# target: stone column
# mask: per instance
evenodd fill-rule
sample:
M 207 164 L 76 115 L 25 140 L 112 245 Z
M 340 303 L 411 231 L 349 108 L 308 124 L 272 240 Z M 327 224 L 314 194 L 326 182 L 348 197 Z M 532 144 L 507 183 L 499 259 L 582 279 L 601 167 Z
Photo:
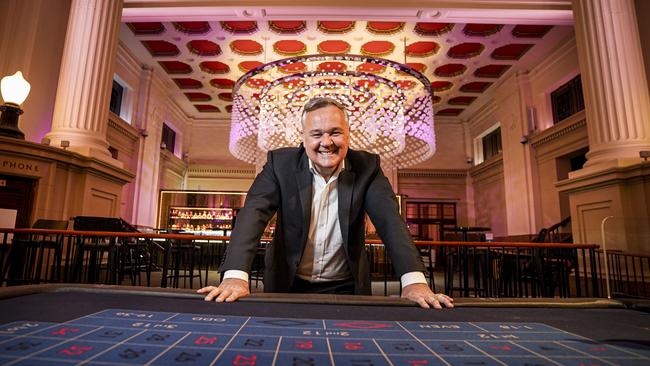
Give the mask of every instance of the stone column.
M 639 155 L 639 151 L 650 150 L 650 98 L 635 10 L 633 0 L 573 0 L 577 48 L 585 102 L 585 112 L 589 143 L 588 161 L 582 169 L 569 173 L 569 178 L 556 183 L 557 190 L 568 194 L 571 210 L 573 242 L 603 244 L 601 229 L 603 226 L 608 249 L 618 249 L 633 252 L 646 252 L 650 246 L 650 228 L 647 224 L 650 204 L 650 171 Z
M 59 146 L 62 139 L 70 142 L 69 150 L 91 157 L 109 162 L 114 165 L 121 165 L 110 156 L 106 139 L 109 104 L 120 19 L 122 10 L 123 0 L 72 0 L 65 45 L 56 98 L 51 132 L 48 134 L 53 146 Z
M 633 0 L 573 0 L 573 6 L 577 46 L 585 103 L 585 107 L 590 149 L 588 153 L 586 167 L 605 164 L 612 167 L 629 165 L 640 162 L 639 151 L 650 149 L 650 99 Z
M 154 227 L 156 226 L 156 211 L 158 195 L 160 163 L 160 134 L 161 126 L 158 122 L 159 113 L 152 101 L 154 92 L 154 79 L 153 68 L 148 65 L 143 65 L 140 77 L 137 112 L 134 121 L 136 127 L 140 129 L 145 137 L 140 140 L 139 153 L 134 197 L 133 216 L 134 220 L 140 225 Z

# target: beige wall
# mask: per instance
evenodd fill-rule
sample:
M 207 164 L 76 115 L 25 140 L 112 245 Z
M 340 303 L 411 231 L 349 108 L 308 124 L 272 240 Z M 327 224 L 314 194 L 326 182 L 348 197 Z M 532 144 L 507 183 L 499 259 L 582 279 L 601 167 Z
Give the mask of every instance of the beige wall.
M 501 156 L 495 156 L 470 170 L 471 179 L 475 198 L 476 226 L 490 227 L 494 236 L 505 236 L 509 235 L 506 215 L 507 207 L 504 180 L 503 161 Z
M 70 6 L 70 0 L 59 0 L 55 1 L 45 0 L 1 0 L 0 5 L 0 78 L 9 75 L 13 74 L 17 71 L 22 71 L 25 79 L 31 84 L 30 94 L 22 106 L 24 113 L 19 120 L 19 127 L 25 135 L 26 140 L 40 143 L 41 139 L 50 131 L 51 127 L 54 104 Z
M 107 141 L 110 146 L 118 150 L 117 160 L 122 162 L 123 168 L 136 175 L 138 168 L 140 155 L 143 139 L 139 131 L 121 119 L 113 113 L 109 112 L 109 125 L 107 131 Z M 133 181 L 126 184 L 123 189 L 122 200 L 120 203 L 120 217 L 129 222 L 133 222 L 132 209 L 135 192 L 135 184 Z

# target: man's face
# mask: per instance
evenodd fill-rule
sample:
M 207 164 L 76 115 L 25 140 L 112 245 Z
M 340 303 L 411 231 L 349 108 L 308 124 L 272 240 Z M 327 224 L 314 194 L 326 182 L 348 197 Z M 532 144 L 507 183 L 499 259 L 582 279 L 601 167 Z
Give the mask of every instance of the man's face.
M 328 179 L 341 163 L 344 159 L 347 153 L 349 145 L 349 127 L 343 111 L 334 106 L 331 105 L 309 112 L 305 116 L 305 123 L 303 127 L 303 140 L 305 149 L 309 158 L 313 163 L 315 168 L 324 178 Z

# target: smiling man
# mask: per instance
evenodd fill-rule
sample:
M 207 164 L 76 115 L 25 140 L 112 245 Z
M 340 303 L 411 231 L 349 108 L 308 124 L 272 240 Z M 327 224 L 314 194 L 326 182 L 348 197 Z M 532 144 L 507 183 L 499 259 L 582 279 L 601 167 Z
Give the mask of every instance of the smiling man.
M 394 193 L 381 169 L 379 155 L 349 149 L 350 133 L 346 110 L 335 100 L 327 98 L 314 98 L 306 104 L 302 113 L 303 143 L 300 147 L 279 149 L 269 152 L 266 164 L 249 190 L 244 207 L 239 212 L 221 271 L 225 271 L 222 282 L 218 287 L 210 286 L 200 289 L 207 301 L 230 302 L 249 294 L 248 280 L 257 245 L 269 220 L 277 213 L 275 236 L 265 255 L 264 292 L 325 293 L 371 295 L 371 287 L 368 257 L 365 250 L 365 213 L 372 220 L 390 255 L 396 272 L 400 277 L 403 297 L 416 302 L 423 308 L 453 307 L 453 300 L 446 295 L 433 293 L 426 283 L 420 258 L 405 224 L 400 215 Z

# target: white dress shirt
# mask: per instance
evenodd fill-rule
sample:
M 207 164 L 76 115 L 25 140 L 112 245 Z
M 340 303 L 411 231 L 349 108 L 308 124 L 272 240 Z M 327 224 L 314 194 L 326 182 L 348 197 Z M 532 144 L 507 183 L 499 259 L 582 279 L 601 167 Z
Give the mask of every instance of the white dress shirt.
M 313 176 L 311 215 L 307 243 L 296 274 L 299 278 L 312 282 L 325 282 L 343 280 L 351 277 L 344 252 L 343 243 L 338 214 L 338 177 L 341 171 L 345 169 L 344 161 L 327 182 L 313 167 L 313 163 L 309 159 L 309 166 Z M 400 279 L 402 288 L 415 283 L 427 283 L 423 273 L 418 271 L 403 274 Z M 224 279 L 235 278 L 248 281 L 249 277 L 247 272 L 238 270 L 227 270 L 224 274 Z

